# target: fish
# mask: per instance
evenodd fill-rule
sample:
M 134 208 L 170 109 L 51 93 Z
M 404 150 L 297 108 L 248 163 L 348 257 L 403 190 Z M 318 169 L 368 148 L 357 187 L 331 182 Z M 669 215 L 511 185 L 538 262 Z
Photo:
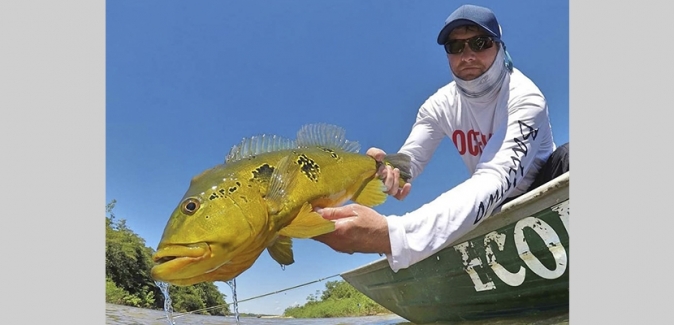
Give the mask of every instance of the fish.
M 203 282 L 230 281 L 251 267 L 264 250 L 283 267 L 295 263 L 292 247 L 293 239 L 305 239 L 335 231 L 334 222 L 323 218 L 314 209 L 338 206 L 350 201 L 372 207 L 383 203 L 387 198 L 386 187 L 377 172 L 383 163 L 399 169 L 401 186 L 410 180 L 410 157 L 401 153 L 387 155 L 381 163 L 370 156 L 359 153 L 359 142 L 347 140 L 344 129 L 336 125 L 317 123 L 302 125 L 294 139 L 266 134 L 246 138 L 231 148 L 223 163 L 208 169 L 193 177 L 186 192 L 168 219 L 156 251 L 152 257 L 154 264 L 151 270 L 151 278 L 182 287 Z

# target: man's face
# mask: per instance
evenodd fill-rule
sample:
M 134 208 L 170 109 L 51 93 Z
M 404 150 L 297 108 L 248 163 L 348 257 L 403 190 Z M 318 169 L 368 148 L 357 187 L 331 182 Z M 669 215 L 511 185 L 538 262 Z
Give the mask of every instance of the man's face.
M 498 51 L 498 43 L 494 41 L 492 46 L 476 52 L 466 42 L 458 42 L 458 46 L 463 48 L 461 53 L 454 54 L 448 53 L 447 55 L 450 67 L 454 74 L 461 79 L 466 80 L 472 80 L 478 77 L 488 70 L 494 61 Z M 448 42 L 459 40 L 464 40 L 479 36 L 489 36 L 475 26 L 466 27 L 462 26 L 454 29 L 449 35 Z

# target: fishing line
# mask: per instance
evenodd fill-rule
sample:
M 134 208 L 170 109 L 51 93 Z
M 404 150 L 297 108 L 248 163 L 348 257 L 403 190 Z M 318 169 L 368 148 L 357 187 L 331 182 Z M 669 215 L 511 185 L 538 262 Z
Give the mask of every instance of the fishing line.
M 340 274 L 335 274 L 330 276 L 322 278 L 291 287 L 276 291 L 256 296 L 236 301 L 239 303 L 259 298 L 279 293 L 297 288 L 318 282 L 335 277 L 340 276 Z M 229 304 L 225 303 L 227 304 L 223 304 L 209 307 L 195 310 L 188 312 L 175 314 L 171 317 L 175 318 L 173 319 L 185 316 L 189 314 L 192 314 L 196 312 L 205 311 L 217 308 L 222 307 Z M 158 321 L 166 317 L 157 318 Z

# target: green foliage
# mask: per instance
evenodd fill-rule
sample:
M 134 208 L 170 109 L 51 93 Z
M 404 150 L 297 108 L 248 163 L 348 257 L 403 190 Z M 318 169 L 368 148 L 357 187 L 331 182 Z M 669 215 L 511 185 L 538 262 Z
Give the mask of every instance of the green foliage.
M 153 264 L 151 257 L 154 252 L 152 248 L 145 246 L 145 240 L 133 232 L 126 224 L 125 219 L 117 219 L 113 212 L 116 201 L 114 200 L 106 205 L 106 302 L 144 308 L 163 309 L 164 297 L 161 291 L 155 284 L 150 275 Z M 225 302 L 225 297 L 213 283 L 201 283 L 191 286 L 179 287 L 171 286 L 169 291 L 174 311 L 179 312 L 189 312 L 200 309 L 222 305 L 222 307 L 212 308 L 202 312 L 203 314 L 222 315 L 230 314 L 229 307 Z
M 106 277 L 106 302 L 117 304 L 124 304 L 124 298 L 130 294 L 123 289 L 118 287 L 117 287 L 115 283 L 110 278 Z
M 226 315 L 230 314 L 229 305 L 225 301 L 225 295 L 219 291 L 216 285 L 212 283 L 207 283 L 206 282 L 193 285 L 196 287 L 201 288 L 200 297 L 204 302 L 206 306 L 220 306 L 222 307 L 208 309 L 211 315 Z
M 135 294 L 131 294 L 122 288 L 118 287 L 110 277 L 106 277 L 106 302 L 144 308 L 150 308 L 154 307 L 155 303 L 154 293 L 150 291 L 148 287 L 144 287 L 142 291 Z
M 229 306 L 225 302 L 225 295 L 219 292 L 217 287 L 212 283 L 204 283 L 206 282 L 188 286 L 171 286 L 169 291 L 173 304 L 174 310 L 178 312 L 187 312 L 202 309 L 209 307 L 208 310 L 195 312 L 197 314 L 224 315 L 230 314 Z M 223 307 L 211 308 L 210 307 L 221 306 Z
M 309 295 L 307 302 L 304 306 L 296 306 L 288 308 L 284 311 L 284 316 L 291 316 L 297 318 L 321 318 L 374 315 L 391 312 L 357 290 L 347 282 L 343 281 L 330 281 L 326 283 L 326 288 L 320 296 L 319 293 Z
M 326 289 L 323 293 L 321 300 L 325 301 L 331 299 L 335 300 L 346 299 L 358 296 L 359 292 L 352 286 L 348 283 L 344 281 L 328 281 L 326 284 Z
M 206 307 L 204 302 L 200 299 L 201 293 L 199 292 L 199 288 L 192 286 L 185 287 L 171 287 L 175 290 L 170 290 L 173 303 L 174 310 L 179 311 L 190 311 L 201 310 Z M 199 314 L 204 314 L 205 312 L 198 311 Z

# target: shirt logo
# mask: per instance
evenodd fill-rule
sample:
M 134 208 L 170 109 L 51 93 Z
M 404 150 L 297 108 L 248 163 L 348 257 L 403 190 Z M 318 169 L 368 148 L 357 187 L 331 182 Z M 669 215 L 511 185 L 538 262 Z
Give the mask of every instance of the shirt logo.
M 472 129 L 466 132 L 462 130 L 457 130 L 453 132 L 452 136 L 452 140 L 458 150 L 460 155 L 469 154 L 473 156 L 477 156 L 481 155 L 486 144 L 490 138 L 491 138 L 492 134 L 486 135 L 482 134 L 478 131 Z

